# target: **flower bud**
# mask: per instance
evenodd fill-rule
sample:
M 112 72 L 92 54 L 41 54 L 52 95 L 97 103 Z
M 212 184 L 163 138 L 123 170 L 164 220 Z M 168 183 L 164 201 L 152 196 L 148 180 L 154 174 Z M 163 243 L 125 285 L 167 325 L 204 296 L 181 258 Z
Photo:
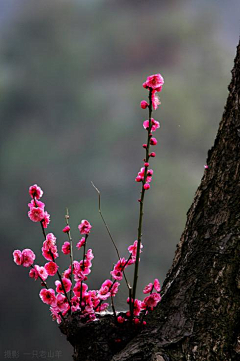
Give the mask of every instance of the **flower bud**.
M 150 144 L 152 145 L 156 145 L 157 143 L 157 139 L 152 137 L 150 140 Z
M 149 183 L 145 183 L 143 187 L 144 187 L 145 190 L 148 190 L 150 188 L 150 184 Z
M 70 230 L 70 226 L 68 225 L 62 230 L 64 233 L 68 233 Z
M 142 109 L 145 109 L 150 105 L 146 102 L 148 101 L 142 100 L 140 104 L 140 105 Z

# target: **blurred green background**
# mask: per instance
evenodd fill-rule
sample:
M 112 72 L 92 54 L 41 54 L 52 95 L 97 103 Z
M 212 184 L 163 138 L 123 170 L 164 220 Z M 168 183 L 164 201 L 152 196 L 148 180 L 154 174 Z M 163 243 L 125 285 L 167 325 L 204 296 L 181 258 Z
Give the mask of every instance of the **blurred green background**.
M 167 1 L 125 0 L 49 0 L 34 1 L 26 0 L 0 0 L 0 81 L 1 157 L 1 230 L 2 242 L 1 263 L 3 272 L 1 278 L 1 360 L 17 354 L 20 360 L 31 360 L 38 351 L 38 358 L 44 358 L 40 352 L 55 352 L 54 360 L 70 361 L 72 349 L 50 317 L 48 309 L 39 299 L 39 284 L 28 277 L 28 270 L 11 262 L 13 249 L 31 248 L 37 255 L 37 263 L 41 265 L 45 263 L 41 255 L 42 236 L 40 226 L 30 221 L 27 216 L 29 198 L 28 187 L 36 182 L 42 187 L 47 211 L 52 215 L 48 231 L 57 235 L 59 250 L 66 239 L 63 233 L 65 208 L 69 208 L 72 233 L 75 244 L 80 238 L 77 226 L 82 219 L 88 219 L 93 226 L 89 243 L 95 255 L 89 286 L 96 290 L 107 277 L 117 257 L 98 213 L 98 198 L 91 181 L 102 191 L 102 210 L 121 254 L 126 257 L 128 247 L 137 237 L 139 185 L 134 181 L 144 156 L 142 145 L 147 136 L 141 124 L 147 117 L 147 111 L 140 110 L 140 101 L 148 96 L 142 85 L 148 75 L 160 72 L 166 80 L 160 97 L 162 104 L 153 116 L 161 122 L 161 128 L 156 134 L 158 141 L 156 148 L 157 157 L 150 162 L 154 172 L 152 186 L 146 197 L 143 234 L 144 249 L 141 259 L 138 296 L 142 297 L 141 289 L 157 276 L 162 283 L 172 262 L 176 245 L 184 228 L 187 212 L 203 174 L 208 150 L 213 144 L 226 100 L 239 32 L 238 25 L 239 1 L 209 1 L 171 0 Z M 126 290 L 123 282 L 116 300 L 117 309 L 126 309 Z M 68 259 L 62 255 L 60 260 L 61 270 L 68 266 Z M 76 250 L 75 257 L 81 256 Z M 47 355 L 45 359 L 54 359 Z

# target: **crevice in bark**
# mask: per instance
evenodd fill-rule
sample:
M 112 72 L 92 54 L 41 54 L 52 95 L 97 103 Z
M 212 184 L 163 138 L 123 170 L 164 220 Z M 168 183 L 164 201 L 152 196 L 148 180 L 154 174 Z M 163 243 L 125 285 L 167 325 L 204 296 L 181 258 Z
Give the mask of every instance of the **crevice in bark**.
M 205 172 L 190 209 L 187 215 L 187 223 L 176 252 L 172 267 L 169 271 L 163 286 L 162 300 L 155 311 L 147 317 L 148 326 L 141 332 L 133 332 L 128 336 L 128 330 L 124 330 L 120 338 L 124 336 L 124 342 L 116 347 L 112 345 L 110 340 L 118 338 L 119 332 L 110 317 L 82 327 L 76 321 L 74 316 L 66 321 L 65 325 L 61 325 L 61 331 L 67 335 L 68 339 L 75 347 L 75 360 L 134 361 L 140 360 L 163 361 L 240 361 L 240 208 L 239 204 L 240 194 L 240 118 L 239 114 L 240 84 L 240 46 L 239 44 L 232 74 L 232 80 L 229 88 L 230 92 L 214 145 L 208 153 L 207 163 L 209 167 Z M 92 350 L 84 351 L 92 343 Z M 105 342 L 101 338 L 101 334 L 105 334 Z M 98 347 L 98 336 L 100 341 Z

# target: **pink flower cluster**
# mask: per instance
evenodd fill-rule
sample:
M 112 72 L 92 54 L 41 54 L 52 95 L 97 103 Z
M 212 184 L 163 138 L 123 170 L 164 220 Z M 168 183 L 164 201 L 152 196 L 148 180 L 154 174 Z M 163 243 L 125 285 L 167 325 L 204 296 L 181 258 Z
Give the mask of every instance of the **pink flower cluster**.
M 28 205 L 29 209 L 28 216 L 34 222 L 40 222 L 44 238 L 42 246 L 42 256 L 47 262 L 41 266 L 34 263 L 36 257 L 32 249 L 16 250 L 13 253 L 14 262 L 25 267 L 30 267 L 29 276 L 35 280 L 39 279 L 42 287 L 39 295 L 42 301 L 50 307 L 52 318 L 59 323 L 68 315 L 74 312 L 78 312 L 83 322 L 88 322 L 96 319 L 98 313 L 106 310 L 109 305 L 106 301 L 111 297 L 111 304 L 119 289 L 120 283 L 124 276 L 127 282 L 125 271 L 130 265 L 134 265 L 137 269 L 143 246 L 141 241 L 141 237 L 128 247 L 128 257 L 120 257 L 110 273 L 111 277 L 103 282 L 100 288 L 96 290 L 89 290 L 87 284 L 88 276 L 91 272 L 92 262 L 94 256 L 91 248 L 87 248 L 88 240 L 92 226 L 87 220 L 82 220 L 78 226 L 81 238 L 76 245 L 77 250 L 83 250 L 82 255 L 79 260 L 73 260 L 72 248 L 73 242 L 70 233 L 70 227 L 68 223 L 69 215 L 65 216 L 67 225 L 61 230 L 68 238 L 61 246 L 62 254 L 70 256 L 66 269 L 60 272 L 59 267 L 55 260 L 59 257 L 56 241 L 56 236 L 52 233 L 46 233 L 45 231 L 50 221 L 50 216 L 45 209 L 45 204 L 40 200 L 43 195 L 42 190 L 36 183 L 29 188 L 29 193 L 32 199 Z M 143 122 L 143 126 L 148 135 L 147 143 L 142 145 L 146 152 L 144 161 L 144 165 L 140 170 L 135 180 L 142 183 L 142 190 L 141 194 L 144 194 L 144 190 L 149 189 L 153 174 L 153 170 L 149 168 L 149 159 L 156 156 L 155 152 L 150 152 L 150 147 L 155 146 L 157 142 L 152 133 L 156 131 L 160 126 L 159 122 L 151 117 L 152 109 L 156 110 L 160 104 L 157 92 L 160 92 L 164 83 L 163 77 L 159 74 L 148 76 L 142 87 L 149 90 L 149 103 L 144 100 L 141 103 L 141 109 L 149 108 L 149 118 Z M 153 283 L 149 283 L 143 290 L 145 297 L 143 301 L 135 298 L 129 286 L 130 298 L 126 299 L 129 306 L 129 311 L 123 316 L 114 317 L 120 325 L 128 320 L 137 325 L 143 325 L 146 323 L 143 319 L 146 314 L 157 306 L 161 299 L 160 292 L 161 288 L 158 279 L 155 279 Z M 56 276 L 59 278 L 55 282 L 55 288 L 49 288 L 47 284 L 49 276 Z M 139 201 L 143 202 L 142 195 Z
M 154 279 L 154 284 L 150 283 L 144 288 L 143 293 L 146 294 L 150 293 L 149 296 L 145 297 L 143 301 L 136 299 L 134 300 L 133 311 L 133 317 L 134 315 L 133 321 L 136 325 L 141 323 L 142 324 L 147 322 L 143 321 L 143 318 L 148 312 L 153 310 L 161 300 L 160 291 L 160 284 L 158 279 Z M 118 323 L 124 323 L 131 315 L 130 311 L 128 311 L 125 316 L 126 317 L 120 316 L 117 319 Z M 126 303 L 130 304 L 130 298 L 128 298 Z M 153 292 L 154 288 L 158 292 Z
M 111 275 L 113 279 L 117 280 L 121 280 L 123 277 L 123 272 L 128 266 L 133 264 L 136 262 L 137 246 L 137 239 L 132 246 L 131 244 L 128 248 L 130 255 L 127 260 L 124 257 L 119 259 L 119 260 L 115 265 L 113 271 L 110 272 Z M 140 252 L 142 252 L 141 250 L 143 247 L 143 245 L 141 243 Z
M 42 253 L 43 257 L 47 260 L 52 261 L 58 257 L 58 252 L 56 244 L 56 237 L 52 234 L 54 233 L 50 233 L 46 235 L 46 239 L 43 243 L 42 249 Z
M 13 251 L 14 262 L 25 267 L 31 267 L 29 276 L 35 280 L 40 279 L 42 288 L 39 295 L 42 301 L 51 307 L 50 309 L 53 319 L 60 323 L 64 317 L 70 312 L 79 311 L 84 322 L 96 319 L 97 313 L 105 310 L 110 305 L 106 301 L 116 295 L 120 285 L 119 281 L 123 278 L 123 271 L 130 265 L 136 263 L 137 247 L 137 239 L 133 244 L 128 247 L 129 255 L 128 259 L 120 258 L 111 272 L 112 280 L 108 279 L 103 282 L 99 290 L 88 290 L 87 278 L 91 271 L 92 261 L 94 257 L 92 249 L 85 250 L 88 236 L 92 227 L 88 220 L 83 220 L 78 226 L 80 233 L 86 235 L 76 244 L 78 249 L 84 247 L 84 254 L 81 261 L 74 260 L 62 274 L 59 279 L 55 281 L 55 290 L 47 287 L 46 282 L 49 276 L 55 276 L 58 272 L 59 267 L 55 261 L 58 256 L 55 234 L 51 233 L 47 234 L 42 246 L 42 255 L 48 261 L 44 266 L 34 265 L 35 255 L 31 249 L 17 250 Z M 133 312 L 134 318 L 133 322 L 137 325 L 140 321 L 135 318 L 139 316 L 142 311 L 146 312 L 146 309 L 151 309 L 161 300 L 152 291 L 154 286 L 158 292 L 161 288 L 157 286 L 157 280 L 155 280 L 154 285 L 150 284 L 144 288 L 144 294 L 147 289 L 151 294 L 142 301 L 136 299 L 134 302 Z M 70 254 L 70 242 L 66 240 L 62 246 L 62 252 L 66 255 Z M 35 189 L 32 193 L 34 197 L 41 197 L 40 187 L 34 186 L 29 189 Z M 118 323 L 124 322 L 131 316 L 128 311 L 125 318 L 118 317 Z M 140 253 L 143 247 L 141 244 Z M 40 202 L 36 198 L 35 201 Z M 72 294 L 70 298 L 70 291 Z
M 16 249 L 13 253 L 14 261 L 17 265 L 21 265 L 25 267 L 29 267 L 33 264 L 35 259 L 35 255 L 33 251 L 30 249 L 24 249 L 23 251 L 17 250 Z
M 46 205 L 42 202 L 38 200 L 43 196 L 43 192 L 39 186 L 35 184 L 29 188 L 29 193 L 32 198 L 31 202 L 28 205 L 30 209 L 28 213 L 29 218 L 34 222 L 41 222 L 43 227 L 44 228 L 48 228 L 47 227 L 50 222 L 50 216 L 47 211 L 44 210 L 45 206 Z
M 156 110 L 161 103 L 156 93 L 161 91 L 162 89 L 162 85 L 164 84 L 164 80 L 162 76 L 159 74 L 154 74 L 156 75 L 152 75 L 147 78 L 146 82 L 143 83 L 143 87 L 147 89 L 151 90 L 151 101 L 153 109 Z M 146 109 L 150 105 L 147 101 L 143 100 L 140 105 L 142 109 Z

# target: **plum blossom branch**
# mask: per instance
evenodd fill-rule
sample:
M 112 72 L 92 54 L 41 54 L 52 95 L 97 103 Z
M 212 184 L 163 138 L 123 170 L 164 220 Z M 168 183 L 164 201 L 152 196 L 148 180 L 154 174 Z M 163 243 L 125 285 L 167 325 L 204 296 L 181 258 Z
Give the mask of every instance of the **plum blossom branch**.
M 142 246 L 142 241 L 143 212 L 145 192 L 150 188 L 153 172 L 149 167 L 150 158 L 154 158 L 156 154 L 150 151 L 150 147 L 156 145 L 157 141 L 152 134 L 156 129 L 160 127 L 159 122 L 152 118 L 152 111 L 157 109 L 160 102 L 156 94 L 161 90 L 164 81 L 159 73 L 148 77 L 143 86 L 149 90 L 149 101 L 141 101 L 141 109 L 149 108 L 148 120 L 143 121 L 143 126 L 147 131 L 147 143 L 142 145 L 145 150 L 144 167 L 142 167 L 135 180 L 142 183 L 141 194 L 139 201 L 139 211 L 138 234 L 137 239 L 127 248 L 130 254 L 128 258 L 120 257 L 118 249 L 101 211 L 101 193 L 92 182 L 93 187 L 98 192 L 99 213 L 117 253 L 118 259 L 111 272 L 111 278 L 104 281 L 99 290 L 89 290 L 86 281 L 91 270 L 93 255 L 92 249 L 87 249 L 87 241 L 92 225 L 85 219 L 77 226 L 82 236 L 76 246 L 78 250 L 83 246 L 83 255 L 80 263 L 73 258 L 73 242 L 70 231 L 68 208 L 65 217 L 66 225 L 63 232 L 68 234 L 68 240 L 62 246 L 62 252 L 66 255 L 70 254 L 70 265 L 61 276 L 55 259 L 59 256 L 54 234 L 45 231 L 50 222 L 50 216 L 45 209 L 45 204 L 39 200 L 43 194 L 42 190 L 36 183 L 28 189 L 32 199 L 29 205 L 30 209 L 28 215 L 31 221 L 40 223 L 44 239 L 42 249 L 42 255 L 48 261 L 43 267 L 33 263 L 36 257 L 32 249 L 16 250 L 13 253 L 14 262 L 18 265 L 31 268 L 29 274 L 30 278 L 40 279 L 42 288 L 39 294 L 41 300 L 49 306 L 53 319 L 61 323 L 66 315 L 77 312 L 83 323 L 96 320 L 98 312 L 104 311 L 109 305 L 106 300 L 110 299 L 115 323 L 121 323 L 128 322 L 132 325 L 145 325 L 144 316 L 155 307 L 161 299 L 160 294 L 160 285 L 157 279 L 145 287 L 143 294 L 151 293 L 141 301 L 136 298 L 136 294 L 140 256 Z M 115 298 L 123 276 L 128 287 L 129 295 L 127 302 L 130 308 L 125 314 L 117 316 L 113 298 Z M 133 283 L 132 289 L 125 275 L 125 269 L 135 263 Z M 59 280 L 55 281 L 56 289 L 48 288 L 46 280 L 49 276 L 57 275 Z
M 70 245 L 70 256 L 71 268 L 71 272 L 70 279 L 73 286 L 73 247 L 72 243 L 73 244 L 70 230 L 69 221 L 70 216 L 69 215 L 69 211 L 67 207 L 66 209 L 66 213 L 65 217 L 66 225 L 67 225 L 64 229 L 65 231 L 67 227 L 67 233 Z M 70 300 L 72 297 L 72 287 L 71 285 L 70 296 Z
M 152 135 L 152 130 L 156 130 L 159 126 L 159 123 L 152 118 L 152 114 L 153 108 L 156 109 L 160 103 L 158 98 L 155 93 L 158 91 L 161 91 L 164 80 L 160 74 L 156 74 L 147 78 L 147 81 L 143 85 L 144 88 L 149 89 L 149 104 L 145 101 L 141 101 L 141 107 L 144 109 L 148 107 L 149 111 L 148 121 L 145 121 L 143 125 L 148 132 L 147 137 L 147 144 L 143 144 L 143 148 L 147 149 L 144 161 L 144 168 L 142 168 L 140 174 L 139 172 L 136 181 L 142 182 L 141 196 L 139 200 L 140 205 L 139 214 L 138 231 L 136 260 L 135 264 L 133 284 L 132 299 L 131 301 L 134 306 L 135 301 L 138 278 L 139 259 L 142 235 L 143 211 L 145 191 L 150 188 L 150 183 L 153 172 L 152 170 L 148 170 L 149 164 L 149 160 L 151 156 L 155 156 L 155 152 L 150 154 L 150 145 L 157 145 L 157 140 Z M 132 315 L 133 318 L 133 312 Z

